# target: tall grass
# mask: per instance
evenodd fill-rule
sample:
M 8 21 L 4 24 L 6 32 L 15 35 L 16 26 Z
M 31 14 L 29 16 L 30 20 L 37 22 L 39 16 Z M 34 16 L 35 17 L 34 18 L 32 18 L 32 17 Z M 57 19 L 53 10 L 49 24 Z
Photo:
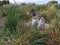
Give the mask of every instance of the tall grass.
M 10 7 L 7 18 L 6 17 L 5 27 L 6 29 L 5 30 L 9 29 L 10 33 L 12 33 L 16 32 L 16 28 L 19 20 L 19 16 L 18 18 L 16 11 L 16 7 L 15 6 L 11 6 L 13 7 Z
M 26 44 L 27 43 L 31 45 L 38 45 L 38 44 L 35 44 L 36 42 L 39 42 L 39 43 L 42 42 L 43 39 L 43 42 L 46 42 L 48 40 L 49 41 L 51 40 L 51 41 L 55 39 L 53 38 L 54 37 L 54 33 L 56 34 L 57 31 L 59 28 L 58 28 L 59 26 L 58 25 L 60 24 L 60 20 L 59 20 L 60 18 L 58 14 L 56 15 L 56 14 L 58 10 L 55 9 L 55 7 L 52 6 L 47 8 L 48 10 L 46 12 L 44 12 L 45 9 L 46 9 L 46 7 L 42 6 L 43 8 L 40 7 L 39 6 L 34 8 L 34 6 L 30 8 L 30 10 L 27 10 L 27 7 L 21 6 L 20 8 L 19 6 L 11 6 L 8 11 L 8 14 L 6 19 L 6 22 L 5 22 L 4 35 L 3 36 L 5 40 L 9 40 L 10 37 L 10 40 L 17 42 L 17 43 L 19 43 L 19 45 L 21 44 L 22 45 Z M 31 15 L 27 15 L 26 12 L 32 10 L 31 8 L 34 8 L 35 9 L 36 8 L 36 11 L 39 11 L 39 12 L 44 12 L 44 14 L 41 15 L 45 17 L 47 21 L 50 21 L 47 23 L 52 24 L 54 29 L 45 30 L 45 31 L 37 30 L 36 27 L 29 27 L 29 28 L 27 28 L 28 26 L 26 26 L 24 24 L 27 19 L 29 21 L 31 17 L 30 17 Z M 55 29 L 55 32 L 51 31 Z M 40 11 L 40 9 L 44 11 Z M 51 20 L 54 20 L 51 22 Z M 45 31 L 48 31 L 48 32 L 45 32 Z M 50 34 L 50 32 L 53 32 Z M 50 11 L 52 11 L 51 13 Z M 49 35 L 47 36 L 47 34 Z M 39 45 L 41 45 L 40 43 Z M 52 38 L 52 39 L 49 39 Z M 50 9 L 52 9 L 50 10 Z M 47 14 L 45 15 L 45 14 Z M 8 37 L 6 38 L 6 37 Z M 50 37 L 48 38 L 48 37 Z M 29 41 L 27 42 L 27 41 Z M 1 43 L 1 44 L 3 44 Z M 28 8 L 29 9 L 29 8 Z M 39 10 L 38 10 L 39 9 Z M 53 11 L 52 10 L 53 10 Z M 56 12 L 56 13 L 55 13 Z M 53 15 L 53 16 L 52 15 Z M 54 24 L 54 25 L 53 24 Z M 57 27 L 57 28 L 56 28 Z M 60 33 L 59 33 L 60 34 Z M 52 36 L 53 36 L 53 37 Z M 13 42 L 12 42 L 13 43 Z M 47 42 L 48 43 L 48 42 Z

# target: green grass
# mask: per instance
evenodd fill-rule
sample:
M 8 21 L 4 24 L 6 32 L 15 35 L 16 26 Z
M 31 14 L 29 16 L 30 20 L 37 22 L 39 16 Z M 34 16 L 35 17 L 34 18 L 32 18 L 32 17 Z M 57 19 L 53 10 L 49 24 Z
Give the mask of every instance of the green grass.
M 16 42 L 17 41 L 17 43 L 20 43 L 21 44 L 21 43 L 24 44 L 26 41 L 29 41 L 29 43 L 30 45 L 32 44 L 32 45 L 35 45 L 35 41 L 38 41 L 39 40 L 41 42 L 42 40 L 45 41 L 45 40 L 48 40 L 46 39 L 47 37 L 46 37 L 46 34 L 44 30 L 42 34 L 40 33 L 41 31 L 40 30 L 37 30 L 37 28 L 36 27 L 29 27 L 28 29 L 27 26 L 24 26 L 24 23 L 29 21 L 32 17 L 31 17 L 31 13 L 30 13 L 34 7 L 35 11 L 38 11 L 39 13 L 44 12 L 42 15 L 43 16 L 46 18 L 46 20 L 48 23 L 53 25 L 54 24 L 54 26 L 53 29 L 56 29 L 56 32 L 57 32 L 57 29 L 59 29 L 60 27 L 58 25 L 60 25 L 59 21 L 60 22 L 59 18 L 60 19 L 60 16 L 59 15 L 60 15 L 60 12 L 59 11 L 60 9 L 59 10 L 58 9 L 55 12 L 49 12 L 49 13 L 47 13 L 48 11 L 54 10 L 56 7 L 51 8 L 52 6 L 51 7 L 45 6 L 43 5 L 41 6 L 41 5 L 33 6 L 29 8 L 29 6 L 26 5 L 20 6 L 19 5 L 13 5 L 9 7 L 9 6 L 7 7 L 5 6 L 5 7 L 3 7 L 3 9 L 4 11 L 7 15 L 6 15 L 5 27 L 3 28 L 3 40 L 8 41 L 9 40 L 9 37 L 11 41 L 15 41 Z M 26 14 L 26 12 L 29 12 L 30 14 L 28 15 L 28 14 Z M 54 20 L 54 22 L 51 22 L 51 20 Z M 58 13 L 59 12 L 59 14 L 56 15 L 56 13 Z M 41 36 L 41 38 L 39 39 L 39 36 Z M 0 44 L 2 45 L 2 42 L 0 42 Z M 47 11 L 45 11 L 47 7 Z M 41 17 L 40 14 L 39 15 L 40 17 L 39 18 Z M 52 40 L 53 40 L 53 37 L 52 37 Z M 49 10 L 51 8 L 51 10 Z M 49 14 L 48 16 L 47 14 Z M 58 33 L 57 36 L 59 33 Z M 54 34 L 51 34 L 54 35 Z M 8 37 L 8 38 L 5 38 Z M 53 13 L 51 14 L 51 13 Z M 44 11 L 45 11 L 45 12 Z M 55 12 L 56 12 L 56 13 Z M 52 15 L 53 14 L 53 15 Z M 49 21 L 49 22 L 48 22 Z M 58 26 L 58 27 L 57 26 Z M 57 27 L 57 28 L 56 27 Z M 51 29 L 50 29 L 51 30 Z M 49 31 L 49 30 L 48 30 Z M 49 33 L 48 33 L 49 34 Z M 51 36 L 51 35 L 50 35 Z M 45 37 L 46 37 L 46 38 Z M 48 39 L 49 40 L 49 39 Z M 13 42 L 12 42 L 13 43 Z M 37 44 L 36 45 L 37 45 Z

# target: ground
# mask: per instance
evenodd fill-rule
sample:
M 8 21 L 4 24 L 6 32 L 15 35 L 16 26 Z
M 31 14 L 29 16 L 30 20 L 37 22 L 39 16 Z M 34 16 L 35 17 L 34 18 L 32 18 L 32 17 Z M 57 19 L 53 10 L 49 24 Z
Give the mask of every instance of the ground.
M 6 17 L 0 17 L 0 27 L 4 25 L 4 22 Z

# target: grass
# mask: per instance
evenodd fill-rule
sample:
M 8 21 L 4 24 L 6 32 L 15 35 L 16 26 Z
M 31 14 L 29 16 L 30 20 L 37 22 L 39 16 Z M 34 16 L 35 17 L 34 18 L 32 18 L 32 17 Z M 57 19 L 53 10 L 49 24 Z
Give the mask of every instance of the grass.
M 2 33 L 3 33 L 3 38 L 2 38 L 5 41 L 9 42 L 9 41 L 12 41 L 11 44 L 15 42 L 16 43 L 16 45 L 24 45 L 24 44 L 27 44 L 27 43 L 31 45 L 35 45 L 35 41 L 37 41 L 40 40 L 39 42 L 43 42 L 41 40 L 45 41 L 46 40 L 47 41 L 48 38 L 49 43 L 51 43 L 51 41 L 53 41 L 52 45 L 54 45 L 55 43 L 53 40 L 54 40 L 54 37 L 56 37 L 56 35 L 58 35 L 58 37 L 60 39 L 59 34 L 60 34 L 60 31 L 59 31 L 60 28 L 59 25 L 60 25 L 59 21 L 60 22 L 59 18 L 60 19 L 60 17 L 59 14 L 56 14 L 56 13 L 60 13 L 59 9 L 60 10 L 59 8 L 58 9 L 57 8 L 51 5 L 51 7 L 49 7 L 47 6 L 47 9 L 46 8 L 45 6 L 43 6 L 41 7 L 41 5 L 40 6 L 33 6 L 30 9 L 29 6 L 28 6 L 27 5 L 25 6 L 25 5 L 24 6 L 21 6 L 21 7 L 17 5 L 16 6 L 14 5 L 8 8 L 8 13 L 5 14 L 9 14 L 6 16 L 5 27 L 3 29 Z M 53 25 L 53 28 L 50 29 L 49 30 L 41 31 L 41 30 L 37 30 L 37 28 L 36 27 L 29 27 L 29 28 L 27 28 L 28 26 L 25 26 L 24 23 L 28 22 L 31 19 L 31 14 L 28 15 L 28 14 L 25 13 L 28 11 L 30 13 L 32 9 L 35 8 L 37 12 L 38 11 L 39 13 L 43 12 L 42 16 L 44 16 L 46 18 L 46 22 L 48 18 L 48 21 L 50 21 L 50 22 L 48 22 L 48 23 Z M 0 42 L 1 45 L 3 45 L 3 43 L 2 42 Z M 6 7 L 3 7 L 3 9 L 5 10 Z M 46 12 L 45 10 L 47 10 Z M 41 15 L 39 14 L 39 16 Z M 38 45 L 37 43 L 36 45 Z M 48 43 L 48 42 L 45 42 Z M 42 7 L 44 7 L 42 8 Z M 53 11 L 51 12 L 51 11 Z M 52 21 L 52 20 L 54 20 Z M 3 41 L 1 40 L 1 41 Z M 52 40 L 50 41 L 50 40 Z M 38 9 L 39 9 L 39 10 Z M 41 9 L 41 10 L 40 10 Z M 7 11 L 6 11 L 7 12 Z M 47 32 L 46 32 L 47 31 Z M 7 37 L 7 38 L 6 38 Z M 60 41 L 60 40 L 59 41 Z M 60 43 L 59 44 L 60 44 Z

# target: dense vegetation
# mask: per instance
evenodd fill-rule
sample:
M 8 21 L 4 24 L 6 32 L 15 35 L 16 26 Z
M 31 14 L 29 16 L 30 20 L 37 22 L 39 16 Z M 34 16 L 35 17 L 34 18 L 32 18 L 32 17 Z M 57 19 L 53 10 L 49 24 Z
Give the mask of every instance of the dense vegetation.
M 1 39 L 0 44 L 1 45 L 6 45 L 4 44 L 9 45 L 9 44 L 12 45 L 60 45 L 60 34 L 59 36 L 60 32 L 60 19 L 59 21 L 60 17 L 60 3 L 59 6 L 56 2 L 56 5 L 54 2 L 53 4 L 39 5 L 13 5 L 11 4 L 0 7 L 1 11 L 0 9 L 0 16 L 5 16 L 6 17 L 5 22 L 5 24 L 0 30 L 2 32 L 2 36 L 0 36 L 1 37 L 0 41 Z M 31 13 L 33 9 L 35 10 L 38 16 L 39 19 L 41 16 L 44 16 L 46 20 L 46 23 L 50 24 L 53 26 L 48 30 L 43 30 L 45 31 L 39 30 L 35 27 L 33 27 L 25 25 L 25 23 L 29 22 L 31 19 L 32 18 Z

